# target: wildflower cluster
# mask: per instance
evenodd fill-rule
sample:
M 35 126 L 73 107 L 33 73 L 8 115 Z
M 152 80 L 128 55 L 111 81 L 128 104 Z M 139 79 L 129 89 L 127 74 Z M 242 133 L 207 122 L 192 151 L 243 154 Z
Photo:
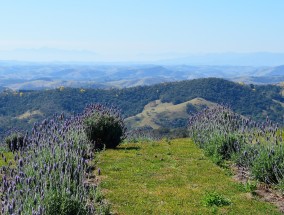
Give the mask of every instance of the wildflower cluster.
M 23 138 L 23 144 L 18 146 L 17 150 L 13 150 L 14 157 L 14 161 L 1 169 L 2 180 L 0 190 L 2 202 L 1 207 L 1 214 L 30 214 L 34 215 L 49 214 L 95 214 L 96 210 L 95 205 L 96 185 L 91 183 L 89 179 L 91 170 L 94 168 L 91 161 L 94 157 L 91 144 L 86 136 L 83 123 L 90 112 L 94 112 L 95 106 L 89 106 L 83 114 L 68 119 L 64 119 L 64 114 L 56 115 L 51 119 L 35 124 L 30 134 L 26 133 Z
M 199 146 L 204 149 L 206 153 L 215 158 L 215 161 L 220 162 L 227 159 L 233 160 L 239 165 L 248 168 L 254 177 L 259 180 L 268 184 L 276 184 L 284 180 L 284 160 L 283 135 L 282 130 L 278 124 L 275 124 L 267 118 L 265 122 L 260 123 L 244 117 L 231 111 L 230 108 L 219 105 L 212 108 L 208 108 L 190 117 L 189 122 L 189 131 L 190 135 Z

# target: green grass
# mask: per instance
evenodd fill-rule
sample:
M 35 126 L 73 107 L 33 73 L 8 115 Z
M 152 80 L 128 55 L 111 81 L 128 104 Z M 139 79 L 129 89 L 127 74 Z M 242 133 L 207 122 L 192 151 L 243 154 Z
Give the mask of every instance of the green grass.
M 227 214 L 280 214 L 275 206 L 268 203 L 259 201 L 257 198 L 244 191 L 239 188 L 239 183 L 232 180 L 225 170 L 215 165 L 210 159 L 206 158 L 201 150 L 189 139 L 177 139 L 167 143 L 165 140 L 157 143 L 131 143 L 123 144 L 115 150 L 107 150 L 99 154 L 98 163 L 102 174 L 101 179 L 102 181 L 101 186 L 105 197 L 111 205 L 111 210 L 118 214 Z M 208 193 L 216 193 L 225 199 L 231 200 L 229 205 L 220 207 L 204 205 L 204 199 Z
M 0 155 L 0 167 L 4 166 L 8 166 L 8 165 L 11 160 L 14 164 L 14 156 L 12 152 L 3 152 L 4 155 L 7 159 L 7 163 L 5 163 L 5 162 L 2 158 Z

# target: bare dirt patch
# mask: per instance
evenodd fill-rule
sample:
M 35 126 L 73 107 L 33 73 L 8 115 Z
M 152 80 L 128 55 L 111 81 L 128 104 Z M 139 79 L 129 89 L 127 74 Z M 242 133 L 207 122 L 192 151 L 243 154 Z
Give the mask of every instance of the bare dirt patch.
M 275 205 L 279 208 L 280 212 L 284 214 L 284 198 L 282 194 L 278 191 L 274 189 L 270 186 L 266 184 L 262 183 L 259 183 L 255 192 L 260 198 L 262 201 L 269 202 Z M 242 167 L 234 166 L 232 167 L 234 174 L 233 178 L 237 181 L 242 183 L 246 183 L 248 181 L 252 179 L 252 178 L 249 172 L 246 168 Z

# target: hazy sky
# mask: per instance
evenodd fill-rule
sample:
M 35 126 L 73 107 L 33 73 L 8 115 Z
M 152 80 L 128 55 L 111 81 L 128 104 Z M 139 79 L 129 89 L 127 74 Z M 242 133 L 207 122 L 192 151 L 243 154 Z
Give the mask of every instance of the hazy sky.
M 284 0 L 171 0 L 48 0 L 44 1 L 34 0 L 0 0 L 0 52 L 20 49 L 22 54 L 27 49 L 53 48 L 65 50 L 89 51 L 80 53 L 97 55 L 99 59 L 133 59 L 157 57 L 161 58 L 169 56 L 181 56 L 188 53 L 241 52 L 284 52 Z

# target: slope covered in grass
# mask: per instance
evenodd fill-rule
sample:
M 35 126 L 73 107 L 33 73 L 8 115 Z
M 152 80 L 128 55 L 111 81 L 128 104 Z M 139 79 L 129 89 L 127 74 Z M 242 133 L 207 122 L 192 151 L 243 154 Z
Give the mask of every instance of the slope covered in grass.
M 149 126 L 155 129 L 162 127 L 176 128 L 177 127 L 186 127 L 189 116 L 187 108 L 187 105 L 192 105 L 194 108 L 201 109 L 205 107 L 210 107 L 216 105 L 215 103 L 207 101 L 201 98 L 196 98 L 189 101 L 184 102 L 179 104 L 175 104 L 166 102 L 162 102 L 161 100 L 156 100 L 151 102 L 144 106 L 144 108 L 142 112 L 134 116 L 128 117 L 125 121 L 128 127 L 133 128 Z
M 257 198 L 241 190 L 240 185 L 231 178 L 224 169 L 221 169 L 204 156 L 202 151 L 189 139 L 175 139 L 177 140 L 146 143 L 131 143 L 123 144 L 115 150 L 107 150 L 99 155 L 99 164 L 102 174 L 101 178 L 102 182 L 101 185 L 105 196 L 112 205 L 112 210 L 119 214 L 209 214 L 213 213 L 222 214 L 279 214 L 276 208 L 272 205 L 268 203 L 260 202 Z M 209 193 L 217 194 L 230 200 L 231 204 L 219 207 L 215 206 L 205 206 L 204 199 L 210 198 Z

